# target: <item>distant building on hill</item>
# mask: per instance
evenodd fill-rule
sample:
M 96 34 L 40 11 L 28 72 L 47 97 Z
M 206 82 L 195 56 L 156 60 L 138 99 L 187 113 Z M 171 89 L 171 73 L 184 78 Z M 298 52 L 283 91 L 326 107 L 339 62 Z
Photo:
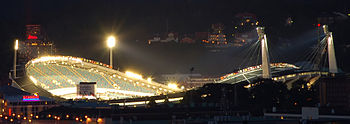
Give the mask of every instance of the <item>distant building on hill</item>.
M 18 53 L 19 51 L 19 57 L 25 61 L 32 60 L 30 59 L 36 58 L 40 56 L 50 55 L 55 54 L 56 50 L 54 45 L 52 41 L 48 41 L 46 36 L 44 32 L 42 31 L 42 27 L 39 25 L 26 25 L 26 29 L 25 38 L 21 40 L 20 41 L 19 48 Z

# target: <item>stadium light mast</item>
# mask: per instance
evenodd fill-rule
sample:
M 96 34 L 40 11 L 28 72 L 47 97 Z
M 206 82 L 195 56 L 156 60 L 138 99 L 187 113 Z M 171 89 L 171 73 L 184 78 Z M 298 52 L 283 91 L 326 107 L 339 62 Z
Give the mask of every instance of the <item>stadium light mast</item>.
M 335 52 L 334 48 L 334 44 L 333 39 L 332 32 L 329 32 L 328 27 L 327 25 L 323 25 L 324 34 L 327 36 L 325 37 L 327 41 L 328 47 L 327 45 L 328 49 L 328 56 L 329 68 L 329 72 L 334 73 L 338 73 L 338 70 L 336 60 Z
M 107 40 L 107 46 L 109 47 L 110 51 L 110 65 L 113 69 L 113 53 L 112 50 L 114 46 L 115 48 L 116 40 L 114 36 L 109 36 Z
M 264 27 L 258 27 L 256 28 L 259 38 L 258 40 L 261 42 L 262 65 L 261 67 L 262 69 L 262 77 L 266 79 L 270 79 L 271 77 L 271 75 L 270 60 L 269 55 L 268 48 L 266 35 L 264 31 Z
M 17 65 L 17 56 L 18 44 L 18 40 L 19 39 L 15 40 L 14 53 L 14 59 L 13 68 L 14 70 L 13 75 L 15 79 L 17 76 L 16 72 L 17 70 L 16 65 L 17 67 L 16 63 Z

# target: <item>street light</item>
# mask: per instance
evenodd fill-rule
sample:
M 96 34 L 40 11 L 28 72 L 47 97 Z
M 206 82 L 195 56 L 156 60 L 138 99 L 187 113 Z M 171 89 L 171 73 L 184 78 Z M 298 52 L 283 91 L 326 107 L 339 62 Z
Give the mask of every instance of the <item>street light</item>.
M 18 44 L 18 40 L 15 41 L 15 45 L 14 50 L 15 48 L 14 55 L 14 61 L 13 66 L 14 72 L 13 75 L 14 73 L 14 78 L 18 77 L 16 75 L 16 71 L 17 57 Z
M 116 44 L 116 40 L 114 36 L 109 36 L 107 40 L 107 46 L 109 47 L 110 51 L 110 66 L 113 67 L 113 60 L 112 49 L 115 45 Z

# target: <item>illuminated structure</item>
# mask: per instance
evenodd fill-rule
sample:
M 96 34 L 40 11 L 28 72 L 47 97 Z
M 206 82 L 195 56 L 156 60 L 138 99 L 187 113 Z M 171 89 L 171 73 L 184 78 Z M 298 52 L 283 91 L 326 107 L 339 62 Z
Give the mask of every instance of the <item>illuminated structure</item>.
M 218 83 L 238 83 L 244 81 L 250 82 L 252 80 L 257 79 L 260 77 L 265 78 L 269 78 L 276 81 L 283 81 L 283 82 L 288 80 L 297 79 L 301 77 L 314 77 L 316 80 L 322 76 L 326 76 L 330 73 L 338 73 L 334 48 L 332 33 L 328 31 L 328 27 L 325 25 L 323 27 L 325 35 L 326 35 L 322 42 L 327 41 L 328 51 L 329 72 L 317 71 L 312 71 L 300 70 L 297 66 L 285 63 L 270 63 L 268 52 L 268 49 L 266 35 L 263 30 L 265 28 L 259 27 L 257 29 L 259 40 L 261 43 L 262 61 L 262 65 L 259 65 L 246 68 L 233 73 L 231 73 L 221 77 L 220 80 L 216 81 Z
M 224 26 L 223 24 L 219 23 L 217 24 L 212 24 L 211 29 L 212 27 L 213 32 L 208 35 L 208 40 L 204 40 L 201 42 L 207 43 L 213 45 L 228 44 L 226 35 L 225 35 L 223 31 L 225 27 Z
M 47 56 L 34 59 L 30 61 L 26 64 L 26 74 L 30 79 L 32 83 L 46 90 L 52 94 L 58 96 L 69 99 L 73 98 L 77 98 L 76 91 L 76 84 L 80 82 L 96 82 L 96 97 L 103 99 L 116 99 L 133 97 L 148 96 L 171 93 L 181 91 L 181 89 L 176 88 L 161 84 L 148 79 L 143 79 L 142 76 L 131 72 L 123 73 L 119 71 L 113 69 L 110 65 L 82 58 L 67 56 Z
M 264 28 L 262 27 L 257 27 L 257 31 L 259 38 L 258 40 L 261 42 L 262 62 L 262 71 L 263 69 L 262 76 L 264 78 L 271 78 L 271 73 L 270 62 L 268 48 L 266 34 L 264 32 Z
M 338 70 L 336 60 L 334 46 L 332 32 L 330 32 L 328 31 L 328 27 L 327 25 L 323 25 L 324 33 L 326 35 L 325 40 L 327 40 L 328 56 L 329 68 L 329 72 L 334 73 L 338 73 Z
M 55 49 L 53 43 L 48 41 L 47 40 L 44 34 L 42 33 L 40 25 L 26 25 L 26 32 L 25 39 L 20 42 L 19 47 L 20 45 L 19 52 L 20 58 L 24 59 L 24 61 L 28 61 L 35 58 L 40 56 L 51 55 L 55 53 Z
M 36 94 L 31 94 L 27 92 L 25 92 L 19 89 L 6 85 L 8 86 L 4 86 L 0 87 L 0 95 L 1 93 L 0 102 L 0 114 L 3 116 L 7 116 L 10 118 L 16 118 L 29 119 L 33 118 L 38 115 L 42 111 L 49 109 L 60 105 L 56 104 L 54 100 L 43 96 L 40 96 Z
M 14 58 L 13 69 L 14 69 L 13 73 L 13 77 L 16 78 L 17 76 L 17 57 L 18 43 L 20 41 L 16 40 L 15 42 L 14 53 Z
M 110 52 L 110 66 L 113 67 L 113 54 L 112 50 L 114 46 L 115 48 L 116 40 L 114 36 L 110 36 L 109 38 L 108 36 L 107 43 L 108 48 L 109 46 Z
M 216 81 L 218 83 L 236 83 L 244 81 L 248 81 L 249 82 L 262 76 L 263 70 L 263 69 L 262 65 L 258 65 L 256 66 L 248 67 L 232 73 L 224 75 L 225 76 L 220 77 L 220 80 Z M 277 73 L 290 70 L 295 70 L 300 68 L 296 66 L 291 64 L 285 63 L 271 63 L 270 65 L 271 73 Z M 275 80 L 274 76 L 272 79 Z M 281 80 L 279 77 L 278 80 Z M 277 81 L 277 78 L 276 79 Z

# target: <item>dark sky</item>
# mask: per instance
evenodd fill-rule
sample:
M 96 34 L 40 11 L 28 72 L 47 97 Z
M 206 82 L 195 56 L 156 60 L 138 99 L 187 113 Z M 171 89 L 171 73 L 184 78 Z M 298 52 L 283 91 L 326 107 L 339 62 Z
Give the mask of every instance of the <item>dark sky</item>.
M 206 31 L 210 28 L 210 24 L 219 22 L 229 24 L 237 13 L 248 12 L 256 14 L 258 18 L 267 29 L 271 36 L 272 44 L 289 44 L 287 43 L 281 43 L 281 37 L 292 41 L 310 37 L 303 35 L 312 29 L 316 21 L 316 17 L 326 13 L 339 12 L 346 13 L 350 13 L 350 2 L 347 0 L 3 0 L 0 5 L 0 26 L 1 45 L 0 54 L 2 58 L 0 69 L 1 69 L 1 76 L 6 78 L 13 59 L 12 43 L 15 38 L 24 37 L 25 24 L 41 24 L 49 40 L 54 41 L 58 50 L 58 54 L 77 56 L 97 60 L 108 64 L 108 52 L 105 46 L 105 37 L 113 33 L 119 37 L 119 44 L 114 53 L 116 54 L 115 60 L 122 71 L 129 69 L 148 75 L 155 75 L 165 73 L 188 73 L 189 68 L 195 67 L 195 73 L 212 74 L 221 75 L 219 74 L 230 72 L 241 63 L 243 57 L 238 55 L 241 49 L 232 49 L 222 53 L 214 54 L 198 46 L 169 45 L 164 47 L 150 47 L 141 43 L 146 39 L 151 38 L 154 32 L 166 32 L 166 23 L 168 20 L 169 30 L 177 32 L 187 32 Z M 283 25 L 287 17 L 293 17 L 296 26 L 286 29 Z M 350 41 L 343 36 L 340 40 L 346 44 Z M 345 34 L 344 31 L 338 34 Z M 287 61 L 290 59 L 286 59 L 282 61 Z M 139 40 L 139 43 L 134 41 Z

